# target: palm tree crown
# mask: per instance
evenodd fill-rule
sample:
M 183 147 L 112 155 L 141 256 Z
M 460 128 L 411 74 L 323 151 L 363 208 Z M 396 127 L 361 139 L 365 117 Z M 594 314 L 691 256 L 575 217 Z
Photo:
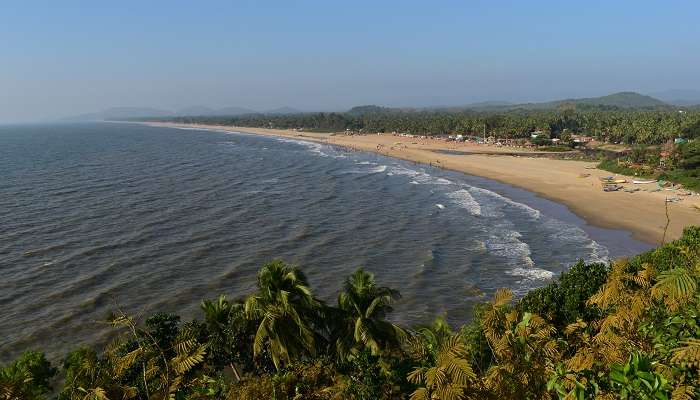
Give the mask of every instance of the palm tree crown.
M 339 356 L 344 357 L 351 353 L 355 353 L 364 348 L 369 349 L 372 355 L 379 355 L 384 348 L 397 348 L 400 340 L 405 334 L 401 328 L 385 320 L 386 315 L 392 311 L 390 304 L 401 296 L 399 292 L 389 288 L 377 286 L 374 279 L 374 275 L 360 268 L 349 277 L 344 286 L 344 290 L 339 294 L 338 303 L 340 309 L 348 320 L 345 332 L 341 333 L 336 342 L 336 346 Z
M 304 355 L 314 355 L 316 346 L 312 322 L 313 316 L 320 307 L 320 303 L 313 297 L 305 276 L 301 271 L 280 261 L 274 261 L 263 266 L 258 275 L 257 280 L 258 292 L 247 299 L 245 303 L 245 312 L 248 317 L 259 322 L 253 345 L 254 354 L 259 355 L 265 347 L 269 351 L 276 368 L 280 369 L 281 365 Z

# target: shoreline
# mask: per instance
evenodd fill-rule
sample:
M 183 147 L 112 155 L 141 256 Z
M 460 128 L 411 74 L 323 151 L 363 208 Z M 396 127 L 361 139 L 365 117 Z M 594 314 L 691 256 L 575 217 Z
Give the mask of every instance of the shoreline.
M 589 224 L 600 228 L 630 231 L 634 239 L 658 246 L 663 240 L 667 205 L 670 222 L 666 236 L 666 242 L 678 238 L 685 226 L 700 225 L 700 212 L 694 205 L 700 205 L 700 196 L 685 196 L 681 202 L 666 203 L 666 198 L 679 197 L 673 192 L 647 192 L 656 185 L 625 185 L 641 189 L 637 193 L 617 192 L 603 192 L 598 178 L 612 175 L 607 171 L 595 169 L 596 162 L 561 160 L 542 157 L 540 153 L 522 149 L 465 143 L 446 142 L 441 140 L 404 137 L 389 134 L 349 135 L 260 128 L 156 122 L 143 122 L 148 126 L 216 130 L 298 139 L 339 146 L 356 150 L 366 151 L 490 179 L 532 192 L 542 197 L 562 204 Z M 631 182 L 634 177 L 616 175 L 616 177 Z M 446 150 L 460 152 L 455 154 L 440 152 Z

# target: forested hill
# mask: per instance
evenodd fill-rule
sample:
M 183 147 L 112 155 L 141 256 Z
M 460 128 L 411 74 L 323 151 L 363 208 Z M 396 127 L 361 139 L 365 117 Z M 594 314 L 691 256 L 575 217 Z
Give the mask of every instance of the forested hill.
M 671 105 L 652 97 L 633 92 L 620 92 L 605 96 L 589 98 L 569 99 L 554 101 L 550 102 L 520 105 L 520 107 L 527 108 L 550 109 L 555 109 L 564 105 L 569 104 L 578 106 L 601 107 L 613 107 L 627 109 L 644 109 L 667 108 Z
M 349 112 L 370 111 L 374 112 L 379 111 L 435 111 L 456 112 L 469 110 L 478 111 L 489 111 L 493 112 L 515 110 L 555 110 L 564 107 L 574 107 L 589 110 L 604 110 L 621 109 L 644 110 L 672 109 L 673 106 L 653 97 L 633 92 L 620 92 L 604 96 L 587 98 L 572 98 L 542 102 L 520 103 L 512 103 L 504 101 L 488 101 L 473 103 L 456 107 L 436 107 L 419 109 L 391 108 L 372 106 L 362 106 L 353 108 Z

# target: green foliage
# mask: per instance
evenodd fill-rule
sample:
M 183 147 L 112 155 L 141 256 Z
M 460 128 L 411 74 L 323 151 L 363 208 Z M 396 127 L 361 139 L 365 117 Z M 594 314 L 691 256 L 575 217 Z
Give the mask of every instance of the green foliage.
M 638 353 L 632 353 L 625 364 L 612 364 L 609 376 L 612 391 L 619 396 L 620 399 L 661 400 L 670 399 L 671 387 L 665 377 L 653 369 L 652 363 L 648 356 L 645 356 Z
M 392 311 L 390 304 L 400 297 L 398 291 L 385 287 L 380 287 L 376 285 L 373 274 L 366 272 L 360 268 L 354 272 L 346 282 L 343 290 L 338 296 L 338 307 L 343 322 L 337 331 L 336 349 L 340 358 L 348 358 L 362 350 L 367 349 L 376 357 L 385 351 L 398 348 L 401 340 L 405 333 L 400 327 L 385 320 L 386 315 Z
M 9 365 L 0 368 L 0 399 L 25 399 L 29 400 L 38 399 L 43 399 L 45 395 L 50 391 L 50 380 L 56 375 L 57 371 L 46 359 L 43 353 L 32 351 L 26 351 L 19 358 Z
M 700 169 L 700 141 L 690 141 L 692 142 L 685 143 L 679 146 L 680 163 L 679 163 L 682 168 L 686 170 L 695 170 Z
M 172 343 L 177 336 L 179 331 L 178 325 L 180 321 L 180 317 L 176 315 L 163 313 L 156 313 L 145 320 L 146 328 L 146 333 L 151 336 L 155 343 L 153 343 L 162 349 L 167 349 L 169 344 Z
M 585 321 L 590 321 L 601 316 L 600 310 L 593 306 L 587 304 L 587 300 L 600 289 L 607 277 L 608 268 L 605 264 L 599 263 L 586 264 L 580 261 L 566 272 L 562 273 L 558 280 L 542 288 L 532 290 L 522 298 L 518 304 L 518 309 L 543 316 L 553 323 L 558 329 L 562 329 L 569 324 L 581 319 Z
M 625 175 L 630 176 L 635 176 L 645 178 L 655 178 L 656 174 L 652 171 L 648 170 L 644 170 L 637 168 L 633 168 L 622 162 L 618 159 L 603 159 L 597 166 L 597 168 L 611 172 L 617 174 Z
M 340 393 L 343 398 L 359 400 L 382 399 L 392 398 L 391 396 L 393 387 L 390 376 L 386 372 L 378 357 L 372 355 L 369 351 L 365 350 L 358 353 L 350 360 L 341 364 L 341 369 L 345 374 Z
M 245 312 L 248 318 L 260 321 L 254 338 L 253 351 L 256 356 L 262 354 L 265 350 L 269 351 L 275 366 L 279 371 L 285 363 L 306 355 L 313 356 L 316 352 L 317 337 L 314 331 L 314 321 L 321 307 L 321 303 L 313 297 L 304 275 L 299 269 L 288 266 L 280 261 L 274 261 L 263 266 L 258 275 L 257 283 L 258 287 L 258 292 L 247 299 L 245 303 Z

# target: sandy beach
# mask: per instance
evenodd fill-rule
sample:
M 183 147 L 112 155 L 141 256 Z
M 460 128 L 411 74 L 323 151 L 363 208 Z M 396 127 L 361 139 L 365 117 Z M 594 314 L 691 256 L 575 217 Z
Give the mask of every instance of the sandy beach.
M 666 241 L 679 237 L 684 227 L 690 225 L 700 225 L 700 211 L 694 205 L 700 205 L 700 195 L 681 196 L 675 191 L 650 192 L 657 184 L 624 184 L 625 188 L 634 187 L 642 190 L 632 193 L 623 191 L 603 192 L 599 178 L 613 175 L 606 171 L 595 169 L 595 163 L 537 157 L 537 153 L 524 149 L 451 142 L 441 140 L 404 137 L 389 134 L 353 135 L 302 132 L 296 131 L 242 127 L 164 123 L 149 123 L 150 125 L 225 130 L 255 134 L 287 137 L 331 144 L 364 151 L 368 151 L 492 179 L 537 193 L 543 197 L 566 205 L 569 209 L 592 225 L 605 228 L 626 230 L 631 232 L 635 238 L 653 244 L 661 243 L 667 221 L 667 210 L 670 221 L 666 235 Z M 634 177 L 615 175 L 616 179 L 625 179 L 630 183 Z M 679 198 L 678 202 L 666 203 L 666 198 Z M 453 154 L 441 153 L 449 149 Z

